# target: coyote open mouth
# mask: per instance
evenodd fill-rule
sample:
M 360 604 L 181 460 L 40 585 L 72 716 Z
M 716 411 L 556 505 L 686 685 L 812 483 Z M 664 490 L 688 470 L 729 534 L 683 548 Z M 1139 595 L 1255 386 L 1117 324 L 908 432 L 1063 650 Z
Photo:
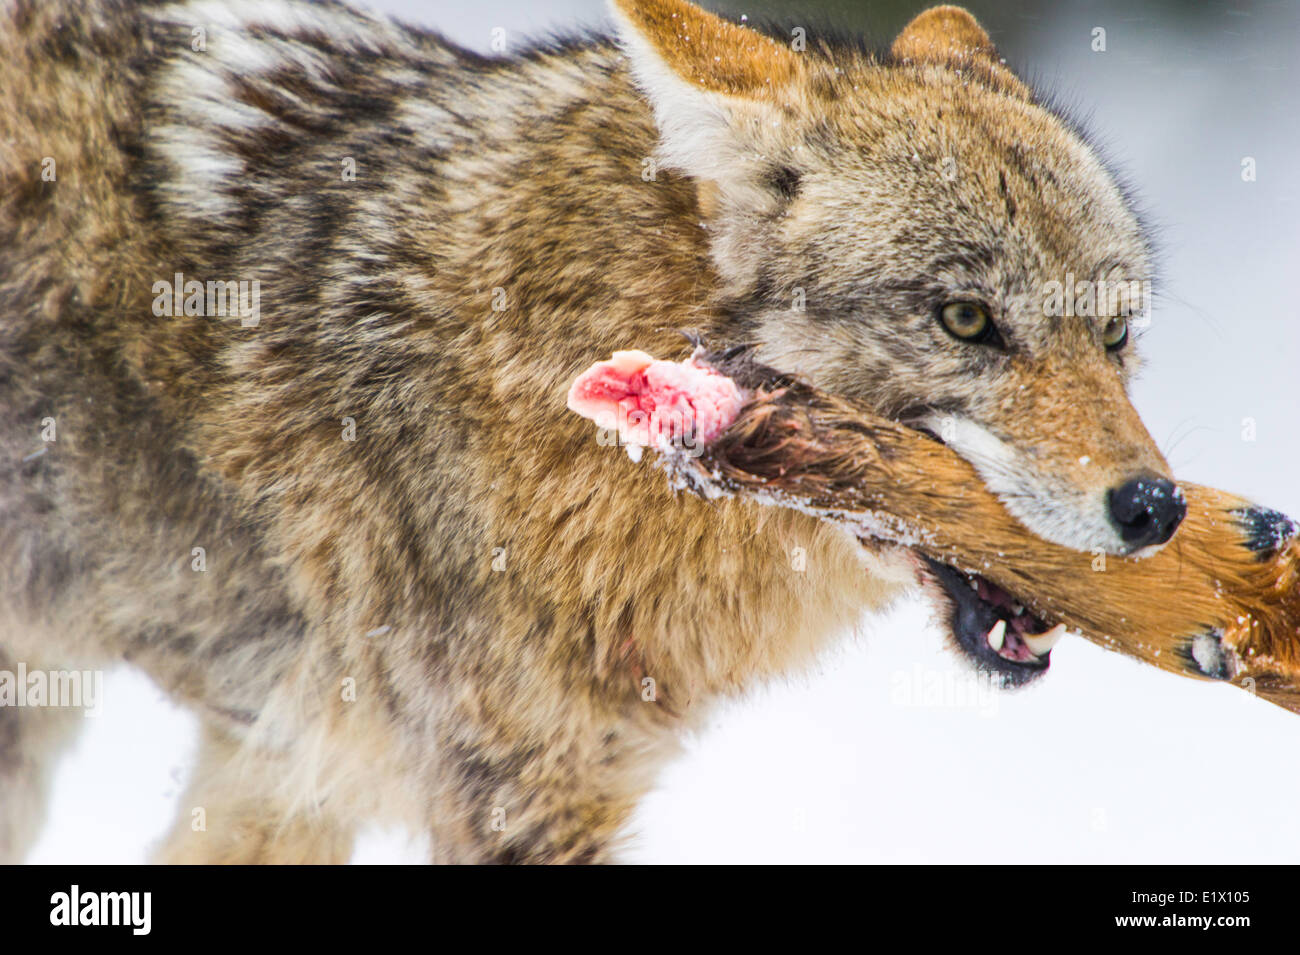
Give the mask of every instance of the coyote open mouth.
M 920 555 L 926 569 L 923 576 L 927 593 L 948 611 L 945 621 L 954 643 L 981 672 L 987 673 L 1005 688 L 1021 686 L 1040 676 L 1049 668 L 1051 650 L 1066 630 L 1065 624 L 1050 625 L 1037 616 L 1012 594 L 985 578 Z
M 1049 668 L 1051 650 L 1067 630 L 1064 624 L 1049 624 L 1026 608 L 1026 602 L 984 577 L 935 560 L 913 550 L 923 569 L 921 575 L 923 589 L 943 615 L 942 621 L 954 646 L 965 655 L 978 670 L 989 675 L 1004 689 L 1020 687 L 1042 676 Z M 934 431 L 912 419 L 904 423 L 940 444 L 946 444 Z

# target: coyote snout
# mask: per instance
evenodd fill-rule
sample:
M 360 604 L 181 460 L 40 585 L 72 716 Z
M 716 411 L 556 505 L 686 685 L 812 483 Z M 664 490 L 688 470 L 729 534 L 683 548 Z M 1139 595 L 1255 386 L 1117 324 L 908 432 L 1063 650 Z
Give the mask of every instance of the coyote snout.
M 1077 467 L 1044 473 L 1041 448 L 1031 446 L 1022 450 L 973 420 L 961 417 L 943 424 L 933 416 L 925 420 L 931 430 L 947 429 L 951 446 L 978 467 L 988 486 L 1020 521 L 1045 539 L 1077 549 L 1129 554 L 1168 543 L 1185 515 L 1186 508 L 1181 491 L 1169 477 L 1148 467 L 1127 474 L 1119 461 L 1120 477 L 1112 477 L 1117 468 L 1094 469 L 1092 455 L 1084 454 L 1077 459 Z M 1086 476 L 1089 470 L 1103 472 L 1089 481 Z M 1072 472 L 1084 472 L 1075 481 Z
M 1108 503 L 1112 520 L 1120 531 L 1121 537 L 1136 550 L 1164 544 L 1171 538 L 1186 514 L 1186 505 L 1180 488 L 1168 479 L 1150 476 L 1141 476 L 1108 493 Z
M 1129 554 L 1160 546 L 1170 540 L 1186 513 L 1181 492 L 1169 476 L 1168 466 L 1129 402 L 1114 371 L 1103 366 L 1090 375 L 1066 362 L 1051 366 L 1007 370 L 1008 381 L 996 388 L 990 399 L 968 402 L 963 413 L 927 415 L 924 425 L 975 465 L 991 490 L 998 494 L 1012 515 L 1042 537 L 1075 549 Z

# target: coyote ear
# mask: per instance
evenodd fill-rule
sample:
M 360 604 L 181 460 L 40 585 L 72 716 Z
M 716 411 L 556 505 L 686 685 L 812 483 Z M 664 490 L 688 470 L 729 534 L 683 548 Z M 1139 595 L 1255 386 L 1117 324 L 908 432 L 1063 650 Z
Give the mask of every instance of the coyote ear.
M 661 137 L 661 154 L 667 164 L 693 177 L 710 182 L 724 194 L 752 188 L 754 177 L 740 173 L 745 164 L 754 172 L 753 158 L 761 152 L 756 131 L 780 119 L 783 100 L 803 68 L 797 53 L 761 34 L 721 19 L 684 0 L 611 0 L 610 4 L 619 28 L 620 40 L 630 60 L 633 75 L 652 106 Z
M 1002 62 L 988 35 L 969 12 L 959 7 L 946 5 L 932 8 L 921 13 L 906 26 L 891 46 L 891 55 L 896 61 L 940 65 L 973 72 L 995 89 L 1029 99 L 1029 91 Z
M 620 25 L 623 42 L 633 56 L 639 73 L 645 68 L 644 57 L 647 53 L 654 58 L 653 68 L 669 71 L 679 80 L 699 89 L 741 97 L 761 96 L 793 79 L 798 72 L 799 60 L 793 51 L 762 34 L 726 21 L 685 0 L 611 0 L 611 6 Z

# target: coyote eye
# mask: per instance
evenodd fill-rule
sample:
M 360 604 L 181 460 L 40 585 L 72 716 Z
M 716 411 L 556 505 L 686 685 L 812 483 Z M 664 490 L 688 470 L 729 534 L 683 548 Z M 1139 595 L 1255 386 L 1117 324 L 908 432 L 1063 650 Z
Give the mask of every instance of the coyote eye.
M 1115 351 L 1123 347 L 1127 341 L 1128 335 L 1128 329 L 1127 320 L 1121 316 L 1109 320 L 1103 331 L 1103 343 L 1108 350 Z
M 1000 344 L 1000 339 L 997 330 L 985 309 L 976 303 L 968 302 L 954 302 L 944 305 L 940 313 L 940 320 L 947 332 L 962 341 L 979 343 Z

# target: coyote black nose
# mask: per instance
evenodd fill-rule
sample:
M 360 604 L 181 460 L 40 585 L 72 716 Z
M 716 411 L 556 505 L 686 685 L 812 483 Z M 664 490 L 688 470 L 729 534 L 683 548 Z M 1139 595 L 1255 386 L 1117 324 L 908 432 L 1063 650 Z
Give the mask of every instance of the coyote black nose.
M 1165 543 L 1171 538 L 1185 516 L 1186 505 L 1181 492 L 1172 481 L 1143 475 L 1109 491 L 1109 506 L 1111 517 L 1124 541 L 1137 549 Z

